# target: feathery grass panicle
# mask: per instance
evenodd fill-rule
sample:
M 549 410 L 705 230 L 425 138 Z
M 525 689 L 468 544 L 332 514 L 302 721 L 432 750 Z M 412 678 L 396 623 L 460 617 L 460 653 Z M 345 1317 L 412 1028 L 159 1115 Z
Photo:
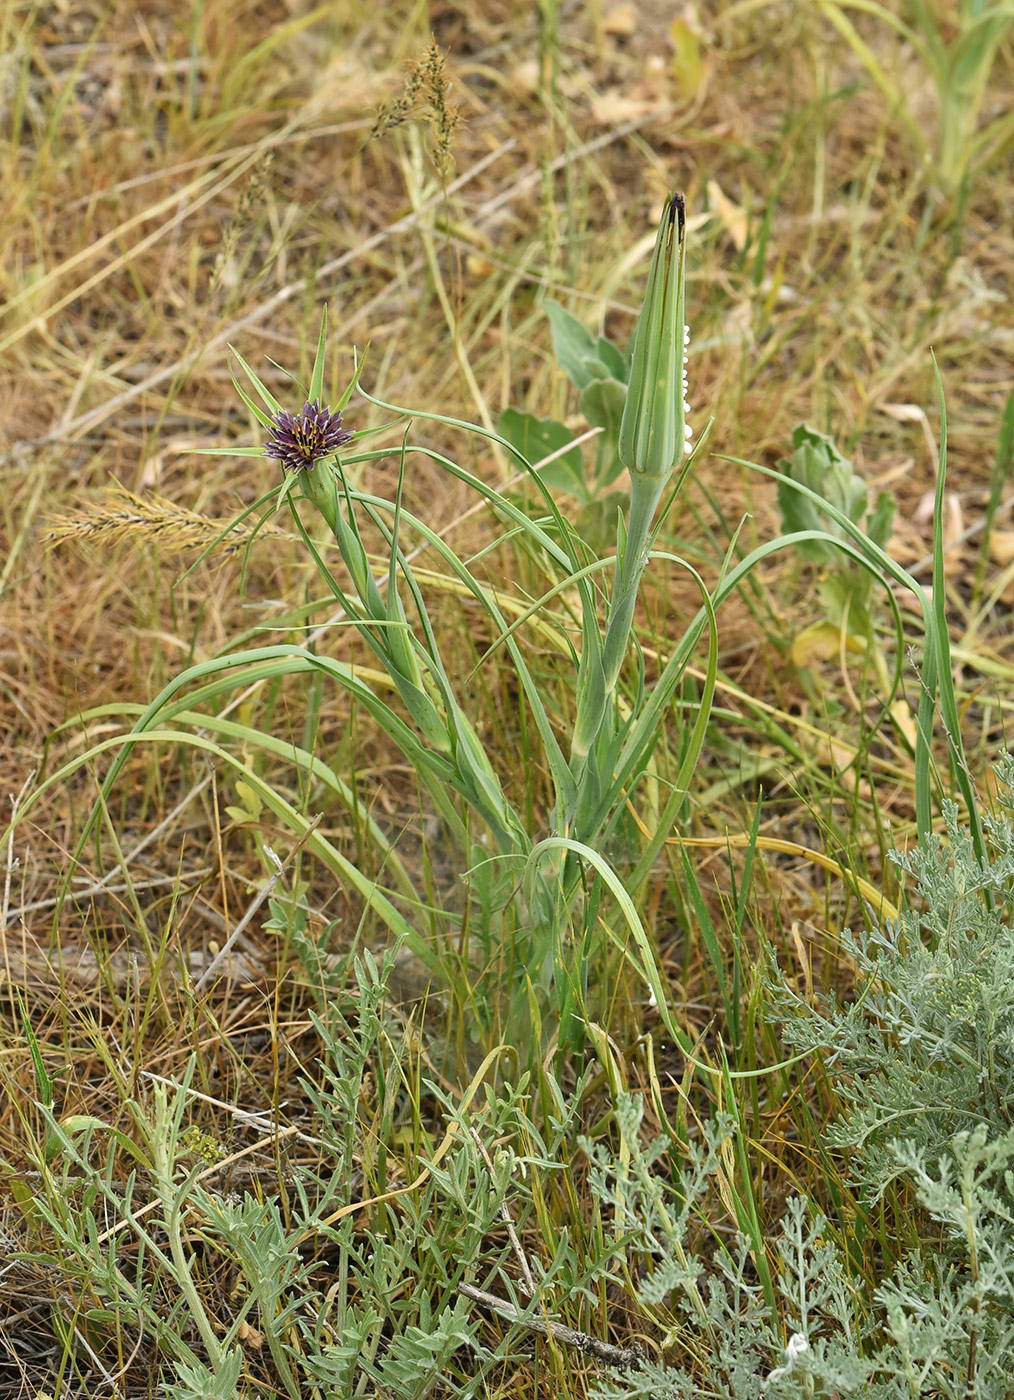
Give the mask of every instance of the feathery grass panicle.
M 461 119 L 460 109 L 450 101 L 451 85 L 446 73 L 446 57 L 433 41 L 422 56 L 411 64 L 402 92 L 381 108 L 370 132 L 371 139 L 377 139 L 388 131 L 419 115 L 423 116 L 429 124 L 431 136 L 431 152 L 441 178 L 447 180 L 454 169 L 453 138 Z
M 59 513 L 49 516 L 44 542 L 48 548 L 55 548 L 74 541 L 102 546 L 125 543 L 156 544 L 166 554 L 176 555 L 195 550 L 210 550 L 223 557 L 232 555 L 245 548 L 255 535 L 262 534 L 285 538 L 288 534 L 276 526 L 266 525 L 260 528 L 246 522 L 208 517 L 156 495 L 138 496 L 117 482 L 107 489 L 101 499 L 81 502 L 71 513 Z

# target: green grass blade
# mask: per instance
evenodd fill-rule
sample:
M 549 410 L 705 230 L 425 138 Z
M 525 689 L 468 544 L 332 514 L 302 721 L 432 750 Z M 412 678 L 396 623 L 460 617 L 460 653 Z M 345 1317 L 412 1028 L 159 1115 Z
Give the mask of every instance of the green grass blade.
M 527 861 L 527 874 L 535 873 L 542 857 L 553 851 L 562 850 L 576 855 L 593 866 L 615 898 L 633 938 L 639 956 L 635 957 L 626 945 L 621 945 L 624 955 L 644 984 L 651 990 L 661 1018 L 668 1031 L 686 1051 L 692 1043 L 686 1033 L 676 1025 L 669 1007 L 666 991 L 652 946 L 632 900 L 622 880 L 600 853 L 585 844 L 563 836 L 554 836 L 547 838 L 534 847 Z

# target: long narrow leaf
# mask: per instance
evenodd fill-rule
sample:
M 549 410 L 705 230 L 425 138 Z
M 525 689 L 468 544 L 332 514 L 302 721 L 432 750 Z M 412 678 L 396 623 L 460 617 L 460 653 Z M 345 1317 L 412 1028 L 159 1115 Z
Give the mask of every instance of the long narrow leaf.
M 326 355 L 327 305 L 325 304 L 322 311 L 321 322 L 315 358 L 311 374 L 308 397 L 311 402 L 322 402 L 323 396 L 323 380 L 325 367 Z
M 55 773 L 46 786 L 64 779 L 106 752 L 119 752 L 111 771 L 117 772 L 137 745 L 162 743 L 199 749 L 237 771 L 270 810 L 300 838 L 305 838 L 307 849 L 313 852 L 338 876 L 348 882 L 395 935 L 403 938 L 428 967 L 436 965 L 433 951 L 400 914 L 380 885 L 366 877 L 323 836 L 312 828 L 309 821 L 232 753 L 199 734 L 177 729 L 147 727 L 124 735 L 110 737 L 95 744 L 83 755 L 78 756 Z M 85 840 L 98 810 L 97 805 L 86 827 Z M 83 845 L 79 845 L 78 851 L 71 865 L 72 870 L 77 866 Z
M 601 854 L 585 844 L 566 837 L 556 836 L 547 838 L 534 847 L 528 861 L 528 871 L 535 871 L 542 857 L 555 850 L 563 850 L 578 856 L 593 866 L 613 895 L 633 936 L 639 958 L 635 958 L 627 948 L 624 954 L 643 982 L 651 990 L 661 1018 L 666 1028 L 684 1050 L 689 1050 L 692 1043 L 689 1036 L 674 1022 L 653 948 L 631 898 L 619 876 Z
M 229 350 L 241 367 L 263 402 L 271 411 L 272 415 L 281 412 L 282 406 L 253 370 L 234 347 L 230 345 Z M 270 417 L 257 407 L 243 389 L 231 368 L 230 373 L 234 386 L 241 398 L 264 426 L 270 426 Z

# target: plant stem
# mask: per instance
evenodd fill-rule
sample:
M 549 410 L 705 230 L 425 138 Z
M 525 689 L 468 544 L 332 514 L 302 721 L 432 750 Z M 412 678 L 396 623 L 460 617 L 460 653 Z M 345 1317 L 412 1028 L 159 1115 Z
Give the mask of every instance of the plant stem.
M 632 473 L 630 514 L 625 547 L 618 565 L 612 605 L 610 609 L 603 649 L 603 666 L 607 698 L 612 695 L 627 651 L 634 610 L 642 576 L 648 560 L 648 543 L 652 521 L 659 501 L 670 477 L 650 477 Z

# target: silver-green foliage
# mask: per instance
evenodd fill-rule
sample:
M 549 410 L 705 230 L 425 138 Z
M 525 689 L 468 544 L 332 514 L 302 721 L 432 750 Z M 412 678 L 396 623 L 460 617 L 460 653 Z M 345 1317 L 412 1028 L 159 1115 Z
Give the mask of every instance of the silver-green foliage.
M 177 1087 L 156 1083 L 146 1101 L 130 1101 L 130 1135 L 91 1117 L 60 1118 L 44 1107 L 50 1145 L 32 1215 L 42 1251 L 24 1256 L 45 1266 L 58 1259 L 74 1314 L 97 1336 L 154 1338 L 165 1391 L 174 1400 L 230 1400 L 259 1392 L 258 1374 L 274 1373 L 274 1391 L 293 1400 L 312 1393 L 335 1398 L 378 1394 L 389 1400 L 424 1400 L 428 1395 L 480 1395 L 486 1352 L 477 1339 L 482 1317 L 457 1293 L 460 1281 L 494 1282 L 511 1249 L 502 1236 L 501 1210 L 508 1193 L 525 1198 L 518 1172 L 551 1167 L 571 1126 L 561 1095 L 561 1122 L 549 1138 L 521 1162 L 506 1145 L 487 1161 L 477 1142 L 519 1139 L 527 1081 L 467 1109 L 429 1085 L 454 1129 L 416 1182 L 392 1210 L 358 1208 L 357 1197 L 371 1194 L 358 1165 L 380 1139 L 388 1145 L 405 1110 L 405 1046 L 383 1006 L 394 954 L 380 968 L 368 953 L 354 964 L 355 996 L 334 994 L 326 1016 L 314 1017 L 323 1051 L 302 1085 L 315 1114 L 319 1166 L 294 1165 L 286 1171 L 287 1203 L 269 1192 L 227 1194 L 213 1169 L 217 1146 L 190 1127 L 192 1065 Z M 327 1272 L 305 1252 L 311 1239 L 328 1248 L 337 1264 Z M 232 1280 L 227 1299 L 216 1297 L 213 1279 L 225 1272 Z M 381 1122 L 378 1130 L 367 1084 L 376 1086 Z M 262 1340 L 252 1351 L 244 1334 L 249 1324 Z
M 894 854 L 893 860 L 911 879 L 912 899 L 900 920 L 864 932 L 843 934 L 842 951 L 855 967 L 855 995 L 845 1001 L 831 996 L 819 1008 L 803 1008 L 783 982 L 784 1038 L 791 1047 L 822 1052 L 847 1110 L 829 1132 L 830 1145 L 850 1151 L 853 1172 L 867 1195 L 878 1196 L 902 1170 L 895 1147 L 900 1140 L 924 1150 L 930 1161 L 947 1148 L 954 1132 L 984 1127 L 991 1133 L 1005 1133 L 1014 1121 L 1014 934 L 1009 923 L 1014 897 L 1014 760 L 1004 755 L 997 771 L 1001 789 L 998 814 L 982 818 L 992 858 L 980 864 L 954 804 L 944 803 L 945 837 L 929 837 L 908 855 Z
M 722 1169 L 722 1150 L 734 1130 L 734 1121 L 725 1117 L 706 1125 L 702 1144 L 689 1143 L 687 1164 L 673 1182 L 655 1168 L 674 1146 L 663 1136 L 644 1149 L 639 1145 L 640 1099 L 622 1098 L 616 1112 L 624 1150 L 614 1157 L 599 1145 L 583 1144 L 591 1160 L 590 1181 L 595 1197 L 612 1209 L 614 1228 L 628 1238 L 628 1258 L 642 1278 L 637 1293 L 642 1304 L 653 1309 L 666 1303 L 671 1323 L 666 1350 L 680 1358 L 679 1364 L 651 1363 L 593 1391 L 596 1400 L 697 1400 L 703 1396 L 757 1397 L 770 1395 L 860 1393 L 873 1369 L 854 1344 L 854 1295 L 836 1248 L 826 1239 L 826 1219 L 803 1199 L 790 1200 L 776 1238 L 778 1306 L 772 1311 L 761 1287 L 749 1242 L 741 1235 L 726 1246 L 719 1238 L 708 1240 L 702 1225 L 708 1193 Z
M 747 1239 L 727 1241 L 708 1228 L 707 1197 L 731 1156 L 721 1148 L 734 1123 L 711 1124 L 681 1173 L 665 1175 L 657 1165 L 675 1146 L 668 1138 L 639 1148 L 637 1104 L 623 1103 L 617 1116 L 623 1149 L 613 1157 L 588 1143 L 593 1189 L 625 1236 L 628 1270 L 640 1278 L 638 1293 L 647 1310 L 665 1306 L 671 1327 L 664 1357 L 594 1390 L 597 1400 L 688 1400 L 692 1397 L 861 1396 L 890 1400 L 928 1396 L 1001 1400 L 1014 1392 L 1014 1016 L 1014 940 L 1010 920 L 1014 889 L 1014 760 L 1005 755 L 997 768 L 1002 791 L 997 814 L 983 819 L 990 855 L 981 862 L 953 804 L 945 806 L 945 833 L 894 859 L 909 877 L 909 907 L 898 922 L 843 937 L 843 951 L 855 966 L 854 992 L 847 998 L 829 996 L 815 1009 L 776 973 L 768 985 L 789 1045 L 822 1058 L 845 1109 L 827 1133 L 827 1146 L 840 1150 L 843 1180 L 873 1208 L 887 1191 L 907 1192 L 919 1243 L 885 1259 L 878 1284 L 852 1270 L 839 1244 L 848 1222 L 834 1226 L 806 1199 L 793 1199 L 766 1243 L 778 1298 L 766 1297 Z
M 892 531 L 895 503 L 887 493 L 880 493 L 871 509 L 867 484 L 829 437 L 802 423 L 792 432 L 793 456 L 778 463 L 783 476 L 777 487 L 777 498 L 785 532 L 812 532 L 812 536 L 796 546 L 801 556 L 821 569 L 816 588 L 829 623 L 870 646 L 874 643 L 871 613 L 873 576 L 860 568 L 839 547 L 849 537 L 843 527 L 816 503 L 819 496 L 859 528 L 880 549 L 885 548 Z M 804 495 L 795 488 L 797 482 L 813 493 Z
M 634 1290 L 645 1313 L 669 1329 L 657 1356 L 636 1370 L 601 1375 L 596 1400 L 862 1396 L 880 1400 L 998 1400 L 1011 1394 L 1014 1369 L 1014 1022 L 1010 1008 L 1014 945 L 1010 922 L 1014 883 L 1014 759 L 1003 758 L 998 813 L 982 821 L 990 856 L 981 862 L 953 804 L 945 808 L 945 837 L 928 839 L 898 862 L 909 877 L 908 909 L 899 921 L 842 940 L 855 969 L 853 993 L 812 1006 L 774 972 L 767 991 L 790 1046 L 823 1059 L 845 1110 L 827 1133 L 845 1184 L 872 1208 L 889 1192 L 912 1203 L 915 1243 L 881 1251 L 879 1272 L 853 1267 L 864 1242 L 849 1221 L 795 1197 L 762 1237 L 727 1234 L 716 1222 L 734 1195 L 739 1117 L 718 1117 L 684 1147 L 666 1133 L 645 1144 L 641 1099 L 617 1095 L 615 1144 L 584 1140 L 590 1193 L 599 1211 L 594 1258 L 579 1258 L 565 1234 L 553 1259 L 532 1258 L 538 1309 L 600 1299 L 602 1287 Z M 189 1078 L 173 1092 L 158 1084 L 148 1105 L 132 1104 L 134 1135 L 44 1109 L 52 1142 L 36 1206 L 91 1326 L 149 1332 L 157 1341 L 173 1400 L 223 1400 L 252 1386 L 241 1333 L 247 1318 L 258 1328 L 280 1390 L 295 1400 L 310 1387 L 326 1397 L 377 1394 L 396 1400 L 479 1396 L 512 1340 L 489 1352 L 479 1341 L 479 1317 L 461 1301 L 458 1284 L 473 1281 L 511 1297 L 510 1247 L 497 1237 L 502 1204 L 511 1197 L 521 1226 L 532 1205 L 529 1176 L 562 1167 L 581 1092 L 568 1103 L 556 1085 L 551 1130 L 541 1142 L 524 1110 L 527 1080 L 470 1109 L 428 1086 L 450 1129 L 446 1148 L 423 1153 L 429 1168 L 393 1211 L 359 1215 L 354 1194 L 365 1141 L 391 1141 L 405 1083 L 402 1053 L 383 1009 L 386 974 L 368 956 L 355 967 L 355 1002 L 335 997 L 316 1023 L 324 1053 L 304 1088 L 315 1114 L 320 1168 L 292 1173 L 287 1212 L 273 1199 L 229 1199 L 204 1181 L 187 1121 Z M 214 1261 L 237 1280 L 226 1320 L 209 1311 L 202 1282 Z M 310 1235 L 329 1245 L 337 1262 L 320 1278 L 299 1249 Z M 368 1074 L 376 1079 L 376 1122 L 363 1120 L 364 1088 Z M 477 1149 L 471 1127 L 500 1145 L 490 1161 Z M 522 1138 L 530 1145 L 520 1157 L 507 1145 Z M 118 1155 L 134 1168 L 124 1181 Z
M 925 1396 L 998 1400 L 1010 1395 L 1014 1360 L 1013 1133 L 993 1138 L 985 1126 L 955 1135 L 948 1149 L 932 1160 L 924 1149 L 900 1140 L 895 1147 L 898 1164 L 920 1207 L 942 1233 L 931 1249 L 913 1251 L 870 1296 L 848 1273 L 824 1216 L 803 1199 L 791 1200 L 773 1242 L 778 1263 L 778 1309 L 772 1313 L 756 1283 L 747 1242 L 710 1249 L 707 1267 L 700 1258 L 674 1272 L 663 1266 L 640 1291 L 645 1304 L 656 1297 L 655 1280 L 663 1276 L 675 1286 L 668 1305 L 677 1320 L 668 1340 L 680 1364 L 653 1363 L 592 1391 L 596 1400 L 700 1400 L 700 1396 L 758 1400 L 762 1397 L 870 1397 L 874 1400 L 914 1400 Z M 657 1264 L 662 1240 L 653 1206 L 644 1199 L 641 1235 L 626 1221 L 631 1253 Z M 615 1163 L 612 1188 L 606 1171 L 596 1181 L 604 1199 L 616 1206 L 629 1194 L 616 1189 Z M 701 1320 L 684 1284 L 690 1275 L 706 1302 L 706 1318 Z M 682 1190 L 700 1185 L 699 1157 Z M 667 1246 L 686 1254 L 687 1240 L 677 1232 Z M 684 1227 L 690 1215 L 682 1210 L 671 1222 Z

